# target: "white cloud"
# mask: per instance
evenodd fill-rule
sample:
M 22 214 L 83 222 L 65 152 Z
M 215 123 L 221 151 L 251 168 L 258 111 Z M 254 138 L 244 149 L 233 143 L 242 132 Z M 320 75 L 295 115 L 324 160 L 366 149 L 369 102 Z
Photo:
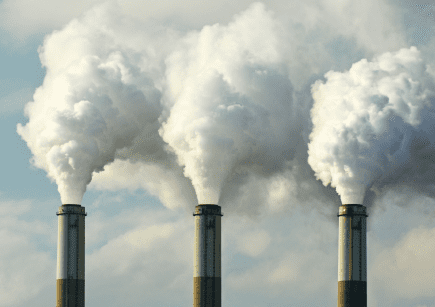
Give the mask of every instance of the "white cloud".
M 294 253 L 292 253 L 286 257 L 279 263 L 277 267 L 273 269 L 271 273 L 267 277 L 267 281 L 273 284 L 278 283 L 290 282 L 290 281 L 294 282 L 301 279 L 300 273 L 301 265 L 302 260 L 300 256 Z
M 38 34 L 42 32 L 46 32 L 64 25 L 73 18 L 77 17 L 97 3 L 102 2 L 98 0 L 84 1 L 64 1 L 62 2 L 50 0 L 32 1 L 20 0 L 22 1 L 5 0 L 0 3 L 1 19 L 2 28 L 12 33 L 16 39 L 23 40 L 33 34 Z
M 193 220 L 190 216 L 181 218 L 173 222 L 163 222 L 167 218 L 162 210 L 159 215 L 151 214 L 155 219 L 150 219 L 142 225 L 136 226 L 129 230 L 108 241 L 104 246 L 87 256 L 87 276 L 86 280 L 88 293 L 93 294 L 86 302 L 90 304 L 97 304 L 134 306 L 145 300 L 151 303 L 153 301 L 163 303 L 182 301 L 190 299 L 193 264 L 192 252 L 193 248 Z M 106 289 L 116 289 L 116 293 L 111 293 Z M 173 293 L 169 297 L 167 293 Z
M 22 201 L 9 201 L 0 203 L 0 240 L 2 243 L 0 250 L 0 298 L 1 296 L 0 306 L 19 306 L 35 296 L 51 283 L 53 283 L 55 276 L 55 263 L 54 259 L 50 257 L 50 253 L 44 250 L 39 244 L 47 245 L 46 241 L 50 241 L 50 232 L 52 231 L 47 224 L 38 220 L 32 220 L 28 221 L 19 216 L 28 213 L 31 209 L 31 202 L 27 200 Z
M 267 3 L 268 7 L 274 10 L 280 18 L 284 16 L 294 24 L 303 25 L 307 31 L 328 27 L 331 32 L 348 37 L 355 37 L 359 45 L 363 45 L 367 48 L 381 50 L 392 47 L 396 49 L 403 45 L 403 37 L 401 33 L 400 18 L 396 18 L 402 14 L 401 8 L 387 1 L 374 1 L 356 2 L 347 0 L 338 2 L 329 0 L 317 1 L 312 0 L 303 2 L 293 1 L 272 0 Z M 254 1 L 244 0 L 235 2 L 219 1 L 198 1 L 192 0 L 186 1 L 172 0 L 163 2 L 152 0 L 146 2 L 135 0 L 133 1 L 117 1 L 121 12 L 135 18 L 147 19 L 182 29 L 198 29 L 207 24 L 226 23 L 232 19 L 233 15 L 247 8 Z M 0 5 L 2 27 L 17 37 L 24 39 L 32 34 L 44 32 L 61 27 L 74 18 L 78 17 L 95 5 L 106 2 L 100 0 L 84 1 L 62 1 L 62 3 L 51 0 L 42 0 L 37 2 L 22 0 L 4 0 Z M 294 28 L 295 33 L 301 29 Z M 300 49 L 300 55 L 304 54 Z
M 108 2 L 116 3 L 120 12 L 133 18 L 138 18 L 146 20 L 151 20 L 155 23 L 165 24 L 185 29 L 199 28 L 206 24 L 221 22 L 225 23 L 231 20 L 232 16 L 237 13 L 246 8 L 253 0 L 245 0 L 234 2 L 228 2 L 216 1 L 217 2 L 189 0 L 187 1 L 173 0 L 163 1 L 151 0 L 145 2 L 140 0 L 126 1 L 122 0 L 116 1 L 97 0 L 85 1 L 76 1 L 66 0 L 61 2 L 50 0 L 42 0 L 37 2 L 24 0 L 5 0 L 0 3 L 0 17 L 2 28 L 9 32 L 17 42 L 22 42 L 27 39 L 32 35 L 49 32 L 49 31 L 60 28 L 73 19 L 77 18 L 96 5 L 103 5 Z
M 240 233 L 238 239 L 237 237 L 238 245 L 240 248 L 240 252 L 252 257 L 256 257 L 262 253 L 266 250 L 271 240 L 271 238 L 267 231 L 263 229 L 255 229 L 257 230 L 250 231 L 246 233 Z
M 296 296 L 300 299 L 304 297 L 306 305 L 310 293 L 321 293 L 329 291 L 329 287 L 336 284 L 336 251 L 337 247 L 335 226 L 318 212 L 303 209 L 299 207 L 292 211 L 282 212 L 279 217 L 274 215 L 268 216 L 263 216 L 261 220 L 256 221 L 245 217 L 234 215 L 223 217 L 222 223 L 224 238 L 224 259 L 223 266 L 226 277 L 224 281 L 228 290 L 235 293 L 257 293 L 270 298 L 280 297 L 284 299 Z M 269 239 L 267 247 L 259 254 L 251 253 L 246 249 L 245 242 L 252 235 L 259 237 L 266 232 Z M 248 256 L 244 262 L 239 261 L 240 255 Z M 262 248 L 262 242 L 256 242 L 258 250 Z
M 425 303 L 430 306 L 427 302 L 435 299 L 435 287 L 431 277 L 434 273 L 435 269 L 433 265 L 435 253 L 433 253 L 434 245 L 435 217 L 433 213 L 434 200 L 406 190 L 392 190 L 384 194 L 375 201 L 368 218 L 368 232 L 367 236 L 368 252 L 368 286 L 369 304 L 376 306 L 412 306 Z
M 382 283 L 384 287 L 388 287 L 389 291 L 400 297 L 409 298 L 430 297 L 434 296 L 435 290 L 435 228 L 430 229 L 424 228 L 417 228 L 412 230 L 392 248 L 386 249 L 379 254 L 372 268 L 372 279 L 377 281 L 378 285 Z

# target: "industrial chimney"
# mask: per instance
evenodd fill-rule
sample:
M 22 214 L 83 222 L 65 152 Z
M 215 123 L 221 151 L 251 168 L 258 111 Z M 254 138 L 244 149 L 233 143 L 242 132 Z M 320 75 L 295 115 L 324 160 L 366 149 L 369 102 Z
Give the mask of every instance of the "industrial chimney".
M 339 231 L 338 290 L 338 307 L 367 307 L 367 266 L 366 233 L 366 207 L 358 204 L 343 204 L 339 209 Z
M 57 302 L 56 307 L 85 307 L 85 217 L 87 214 L 84 207 L 76 204 L 65 204 L 59 207 L 58 216 L 58 242 L 57 265 L 57 283 L 56 287 L 57 297 Z
M 194 214 L 195 218 L 195 232 L 194 255 L 194 288 L 193 293 L 194 297 L 193 302 L 193 307 L 221 307 L 221 215 L 221 207 L 217 205 L 205 204 L 201 204 L 196 206 Z

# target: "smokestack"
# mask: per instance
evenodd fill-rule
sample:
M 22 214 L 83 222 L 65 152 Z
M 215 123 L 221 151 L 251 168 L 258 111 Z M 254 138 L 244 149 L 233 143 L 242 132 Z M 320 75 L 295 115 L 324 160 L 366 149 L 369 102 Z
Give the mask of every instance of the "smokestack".
M 194 294 L 193 307 L 221 307 L 221 215 L 221 207 L 217 205 L 205 204 L 201 204 L 196 206 L 194 214 L 195 218 L 194 270 Z
M 65 204 L 59 207 L 58 216 L 58 243 L 57 266 L 57 279 L 56 283 L 57 301 L 56 307 L 85 307 L 85 217 L 87 214 L 84 207 L 76 204 Z
M 338 280 L 338 307 L 367 307 L 367 271 L 366 228 L 366 207 L 358 204 L 343 204 L 339 209 L 339 241 Z

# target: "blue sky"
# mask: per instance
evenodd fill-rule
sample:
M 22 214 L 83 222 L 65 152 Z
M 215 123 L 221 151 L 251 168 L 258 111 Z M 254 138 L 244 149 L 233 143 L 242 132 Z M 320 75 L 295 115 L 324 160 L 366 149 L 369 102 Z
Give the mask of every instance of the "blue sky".
M 260 122 L 262 112 L 242 113 L 241 109 L 267 101 L 278 144 L 261 137 L 263 131 L 253 124 L 249 130 L 266 149 L 253 167 L 249 156 L 223 181 L 220 200 L 223 212 L 222 291 L 224 306 L 314 306 L 335 305 L 337 296 L 338 209 L 340 197 L 331 186 L 324 187 L 307 162 L 309 137 L 313 127 L 309 112 L 314 103 L 310 88 L 317 79 L 326 82 L 325 73 L 331 70 L 344 73 L 363 58 L 373 62 L 376 56 L 416 45 L 425 64 L 435 67 L 434 8 L 428 1 L 353 1 L 349 0 L 295 1 L 274 0 L 262 5 L 249 0 L 204 2 L 188 1 L 110 1 L 103 5 L 101 1 L 57 1 L 2 0 L 0 5 L 0 126 L 3 141 L 0 198 L 0 306 L 46 306 L 55 303 L 57 223 L 56 211 L 61 202 L 56 181 L 47 177 L 47 171 L 36 167 L 30 161 L 33 155 L 27 144 L 17 133 L 17 124 L 26 125 L 29 121 L 23 110 L 29 100 L 44 104 L 52 83 L 62 76 L 63 62 L 74 67 L 74 57 L 99 56 L 98 69 L 115 64 L 126 68 L 130 74 L 87 75 L 78 69 L 67 72 L 79 76 L 77 84 L 94 104 L 87 89 L 98 83 L 103 95 L 125 78 L 131 83 L 123 89 L 127 96 L 130 89 L 143 92 L 148 101 L 158 101 L 163 122 L 169 123 L 158 146 L 168 142 L 174 152 L 157 155 L 138 143 L 129 150 L 116 149 L 115 162 L 105 166 L 104 171 L 94 175 L 81 203 L 86 209 L 86 306 L 186 306 L 192 304 L 193 240 L 193 210 L 197 200 L 191 179 L 197 175 L 193 167 L 184 173 L 174 156 L 191 158 L 177 142 L 184 134 L 176 129 L 179 118 L 187 128 L 192 120 L 182 112 L 193 106 L 207 105 L 207 101 L 232 101 L 241 108 L 228 107 L 221 130 L 229 129 L 233 114 L 251 115 Z M 368 306 L 435 307 L 435 203 L 431 189 L 435 182 L 426 174 L 423 183 L 376 182 L 364 196 L 368 210 Z M 45 58 L 53 76 L 46 76 L 47 67 L 41 67 L 40 54 Z M 225 138 L 206 129 L 204 134 L 220 140 Z M 232 161 L 223 150 L 220 161 Z M 32 96 L 38 87 L 44 95 Z M 149 105 L 145 116 L 156 111 Z M 243 139 L 244 135 L 235 134 L 234 140 Z M 208 71 L 218 71 L 221 77 L 217 77 Z M 155 88 L 147 88 L 151 79 Z

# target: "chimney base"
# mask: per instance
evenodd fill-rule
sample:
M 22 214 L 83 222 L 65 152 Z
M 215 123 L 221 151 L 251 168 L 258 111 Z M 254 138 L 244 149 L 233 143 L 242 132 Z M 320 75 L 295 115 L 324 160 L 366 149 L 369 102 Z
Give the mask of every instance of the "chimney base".
M 367 307 L 367 281 L 357 281 L 351 280 L 349 281 L 338 281 L 338 307 Z
M 85 298 L 84 299 L 85 291 L 85 280 L 75 279 L 57 279 L 56 282 L 57 302 L 56 307 L 66 307 L 70 306 L 79 307 L 83 307 L 86 305 L 84 304 Z
M 221 277 L 194 277 L 194 306 L 221 306 Z

